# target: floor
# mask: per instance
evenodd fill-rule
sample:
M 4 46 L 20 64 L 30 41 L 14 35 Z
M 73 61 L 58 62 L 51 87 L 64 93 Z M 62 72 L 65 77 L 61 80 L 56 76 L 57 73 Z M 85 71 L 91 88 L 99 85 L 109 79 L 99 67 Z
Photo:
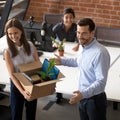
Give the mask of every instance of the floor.
M 67 119 L 72 120 L 80 120 L 79 118 L 79 114 L 77 106 L 77 104 L 73 105 L 71 105 L 68 103 L 68 99 L 71 97 L 67 95 L 64 95 L 64 99 L 65 98 L 62 103 L 63 104 L 56 104 L 55 101 L 55 94 L 45 97 L 43 97 L 38 99 L 37 111 L 36 116 L 36 120 L 47 120 L 49 117 L 49 120 L 69 120 Z M 120 104 L 118 104 L 118 110 L 113 110 L 113 102 L 108 101 L 107 116 L 107 120 L 120 120 Z M 6 98 L 2 100 L 1 99 L 0 104 L 4 104 L 8 106 L 9 106 L 8 98 Z M 23 115 L 23 120 L 25 120 L 25 112 Z M 6 115 L 6 113 L 2 113 L 5 115 Z

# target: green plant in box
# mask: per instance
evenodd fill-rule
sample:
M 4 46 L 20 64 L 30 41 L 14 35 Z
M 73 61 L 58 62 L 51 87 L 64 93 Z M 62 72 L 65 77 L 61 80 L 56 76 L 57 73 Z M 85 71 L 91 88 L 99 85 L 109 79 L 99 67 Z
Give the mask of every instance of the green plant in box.
M 50 61 L 49 60 L 49 65 L 47 67 L 44 71 L 40 70 L 42 71 L 37 71 L 37 73 L 43 81 L 47 81 L 51 79 L 51 76 L 55 75 L 54 74 L 54 73 L 50 71 L 54 68 L 55 64 L 55 59 L 54 59 Z

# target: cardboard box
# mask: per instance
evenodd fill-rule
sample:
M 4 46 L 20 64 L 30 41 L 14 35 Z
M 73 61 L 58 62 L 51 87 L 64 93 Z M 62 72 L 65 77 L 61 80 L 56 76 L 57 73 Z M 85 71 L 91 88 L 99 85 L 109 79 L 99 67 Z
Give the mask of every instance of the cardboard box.
M 25 64 L 18 66 L 18 67 L 20 71 L 20 73 L 14 73 L 14 75 L 21 83 L 24 88 L 25 89 L 31 93 L 33 97 L 33 99 L 34 99 L 45 96 L 53 94 L 55 91 L 56 82 L 57 82 L 61 81 L 59 79 L 65 76 L 60 72 L 58 76 L 58 79 L 54 80 L 52 80 L 36 84 L 32 84 L 23 74 L 23 72 L 27 74 L 31 74 L 37 70 L 38 70 L 42 67 L 42 63 L 39 61 L 35 61 L 37 62 L 33 62 L 31 63 Z

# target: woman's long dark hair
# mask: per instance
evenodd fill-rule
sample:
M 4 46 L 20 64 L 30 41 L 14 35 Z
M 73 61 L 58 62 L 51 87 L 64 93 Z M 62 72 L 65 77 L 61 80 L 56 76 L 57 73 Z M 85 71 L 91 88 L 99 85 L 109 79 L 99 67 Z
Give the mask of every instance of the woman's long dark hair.
M 13 57 L 17 56 L 18 52 L 17 48 L 15 46 L 14 42 L 9 38 L 8 33 L 8 29 L 12 27 L 16 27 L 18 29 L 22 32 L 20 42 L 22 46 L 23 44 L 23 47 L 27 55 L 30 55 L 31 53 L 30 45 L 29 44 L 26 37 L 23 26 L 22 25 L 18 19 L 14 18 L 13 18 L 9 20 L 8 20 L 5 26 L 5 31 L 7 39 L 8 46 L 12 54 L 12 58 Z

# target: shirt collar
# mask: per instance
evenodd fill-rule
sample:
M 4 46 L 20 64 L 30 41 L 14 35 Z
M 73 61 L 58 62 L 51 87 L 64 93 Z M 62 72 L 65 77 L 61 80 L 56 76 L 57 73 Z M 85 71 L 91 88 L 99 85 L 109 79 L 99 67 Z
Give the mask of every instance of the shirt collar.
M 93 41 L 88 45 L 82 48 L 86 49 L 90 48 L 92 46 L 97 42 L 95 38 L 93 38 Z
M 17 50 L 20 51 L 23 47 L 23 45 L 19 46 L 16 46 Z

